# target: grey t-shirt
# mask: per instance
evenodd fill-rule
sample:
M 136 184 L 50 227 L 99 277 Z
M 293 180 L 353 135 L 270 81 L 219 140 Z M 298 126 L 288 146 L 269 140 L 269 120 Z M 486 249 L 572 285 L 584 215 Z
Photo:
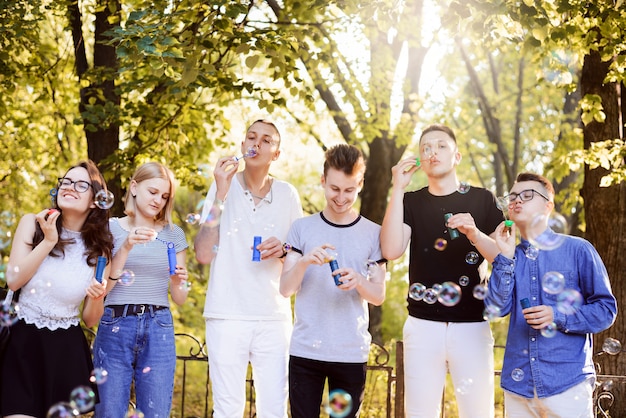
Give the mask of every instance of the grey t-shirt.
M 371 340 L 368 329 L 369 323 L 368 303 L 354 289 L 347 291 L 339 289 L 334 282 L 329 264 L 318 265 L 312 264 L 306 270 L 301 287 L 296 294 L 295 305 L 295 320 L 289 353 L 294 356 L 321 361 L 355 363 L 367 362 Z M 338 254 L 337 259 L 339 267 L 349 267 L 365 275 L 368 260 L 378 261 L 382 258 L 379 239 L 380 226 L 363 217 L 359 216 L 353 223 L 345 225 L 336 225 L 325 219 L 321 213 L 313 215 L 294 221 L 288 235 L 287 242 L 304 255 L 324 243 L 333 244 Z
M 167 242 L 173 242 L 176 253 L 188 248 L 184 232 L 181 228 L 175 225 L 171 229 L 167 224 L 158 234 L 156 239 L 145 244 L 134 245 L 128 256 L 124 269 L 135 274 L 132 284 L 128 285 L 118 282 L 105 299 L 105 306 L 131 304 L 149 304 L 161 306 L 169 306 L 168 292 L 170 281 L 167 248 Z M 119 218 L 110 218 L 109 223 L 114 239 L 114 247 L 113 254 L 115 255 L 123 243 L 129 232 L 122 228 L 119 222 Z

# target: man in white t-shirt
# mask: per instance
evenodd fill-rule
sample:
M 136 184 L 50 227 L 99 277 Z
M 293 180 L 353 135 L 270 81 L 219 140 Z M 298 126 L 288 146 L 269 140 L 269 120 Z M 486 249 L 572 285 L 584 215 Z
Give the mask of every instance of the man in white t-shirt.
M 269 176 L 270 165 L 280 156 L 280 135 L 274 123 L 259 119 L 249 127 L 241 147 L 244 157 L 227 156 L 219 159 L 214 171 L 215 180 L 208 191 L 201 219 L 202 226 L 195 240 L 196 259 L 202 264 L 211 263 L 210 274 L 203 316 L 206 320 L 206 339 L 215 418 L 231 418 L 243 416 L 246 400 L 246 379 L 248 364 L 252 365 L 255 383 L 257 416 L 261 418 L 286 418 L 288 393 L 287 376 L 288 345 L 292 329 L 292 318 L 290 300 L 280 295 L 278 290 L 285 252 L 283 245 L 292 222 L 303 215 L 298 193 L 291 184 Z M 253 245 L 256 237 L 261 237 L 256 249 L 258 255 L 253 261 Z M 241 159 L 245 160 L 244 171 L 237 171 Z

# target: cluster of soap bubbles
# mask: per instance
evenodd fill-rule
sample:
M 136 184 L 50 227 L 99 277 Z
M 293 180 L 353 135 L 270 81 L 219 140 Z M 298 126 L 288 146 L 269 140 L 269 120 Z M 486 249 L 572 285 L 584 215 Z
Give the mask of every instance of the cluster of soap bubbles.
M 549 271 L 543 275 L 541 280 L 542 290 L 548 294 L 552 295 L 556 295 L 556 307 L 558 311 L 566 315 L 573 315 L 582 306 L 583 298 L 579 291 L 574 289 L 566 288 L 566 281 L 564 275 L 556 271 Z
M 55 404 L 50 407 L 45 418 L 68 418 L 77 417 L 88 412 L 92 411 L 95 405 L 96 399 L 95 391 L 90 386 L 80 385 L 72 390 L 70 394 L 69 402 L 62 401 Z M 94 368 L 89 379 L 92 384 L 100 385 L 106 382 L 108 377 L 108 372 L 102 368 Z M 125 414 L 124 418 L 144 418 L 144 413 L 137 409 L 131 409 Z
M 459 303 L 462 295 L 462 287 L 467 287 L 470 283 L 470 277 L 463 275 L 458 278 L 458 284 L 452 281 L 447 281 L 441 284 L 437 283 L 433 284 L 430 288 L 419 282 L 414 283 L 409 286 L 409 297 L 416 301 L 422 301 L 428 304 L 433 304 L 438 302 L 446 306 L 453 306 Z M 488 290 L 486 285 L 480 283 L 472 288 L 472 295 L 475 299 L 482 300 L 486 298 Z
M 47 413 L 47 418 L 64 418 L 75 417 L 91 411 L 95 405 L 96 398 L 94 390 L 90 386 L 80 385 L 72 390 L 69 398 L 69 402 L 58 402 L 50 407 Z
M 459 303 L 462 294 L 461 287 L 457 284 L 451 281 L 448 281 L 441 284 L 435 283 L 432 287 L 428 288 L 423 284 L 418 282 L 412 284 L 409 288 L 409 297 L 414 300 L 418 301 L 422 301 L 428 304 L 433 304 L 438 302 L 445 306 L 453 306 Z
M 324 408 L 331 418 L 343 418 L 349 415 L 352 410 L 353 401 L 352 397 L 349 393 L 344 390 L 340 389 L 334 389 L 330 391 L 329 390 L 329 394 L 327 403 L 325 402 Z

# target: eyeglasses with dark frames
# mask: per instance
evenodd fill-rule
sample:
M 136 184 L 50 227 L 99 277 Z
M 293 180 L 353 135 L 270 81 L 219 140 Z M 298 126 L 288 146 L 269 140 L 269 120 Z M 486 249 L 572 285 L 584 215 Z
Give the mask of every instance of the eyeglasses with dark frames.
M 519 193 L 513 192 L 503 197 L 510 203 L 513 203 L 519 197 L 522 202 L 531 201 L 534 197 L 535 193 L 542 197 L 547 201 L 550 201 L 550 199 L 539 191 L 532 189 L 528 189 L 520 191 Z
M 57 189 L 63 187 L 68 188 L 72 185 L 76 192 L 83 193 L 89 190 L 92 185 L 88 181 L 80 180 L 74 181 L 68 178 L 64 177 L 58 179 Z

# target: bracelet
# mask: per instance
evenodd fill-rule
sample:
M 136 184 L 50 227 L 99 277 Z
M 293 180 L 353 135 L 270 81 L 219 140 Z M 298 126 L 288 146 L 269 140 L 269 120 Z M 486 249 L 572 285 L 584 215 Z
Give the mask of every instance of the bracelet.
M 114 281 L 116 281 L 120 278 L 117 278 L 109 277 L 109 280 Z
M 278 258 L 282 258 L 286 257 L 287 253 L 293 249 L 292 245 L 288 243 L 284 243 L 282 246 L 283 254 Z

